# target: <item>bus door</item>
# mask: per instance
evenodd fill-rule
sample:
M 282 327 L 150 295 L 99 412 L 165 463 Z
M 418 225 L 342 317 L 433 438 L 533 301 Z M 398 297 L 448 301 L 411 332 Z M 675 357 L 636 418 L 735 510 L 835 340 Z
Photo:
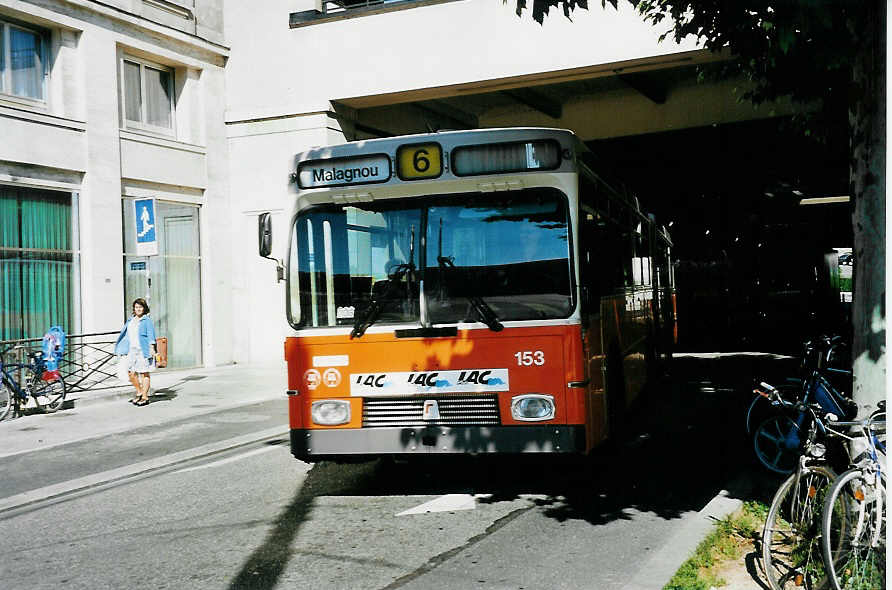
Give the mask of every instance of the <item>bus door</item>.
M 603 293 L 604 261 L 603 251 L 604 243 L 604 221 L 597 212 L 590 210 L 581 210 L 579 216 L 579 260 L 581 301 L 582 347 L 584 363 L 588 384 L 586 394 L 586 405 L 587 421 L 590 426 L 587 433 L 587 447 L 591 448 L 606 438 L 605 365 L 605 354 L 602 330 L 602 321 L 601 298 Z

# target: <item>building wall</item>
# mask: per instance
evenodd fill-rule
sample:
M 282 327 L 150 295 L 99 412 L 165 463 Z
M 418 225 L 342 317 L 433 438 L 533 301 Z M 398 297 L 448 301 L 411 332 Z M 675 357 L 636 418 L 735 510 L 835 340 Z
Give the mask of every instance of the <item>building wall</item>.
M 0 93 L 0 183 L 55 189 L 78 193 L 80 248 L 80 324 L 76 330 L 83 333 L 118 330 L 125 315 L 122 215 L 123 197 L 146 197 L 201 205 L 201 267 L 203 364 L 211 365 L 232 362 L 231 313 L 228 148 L 223 118 L 225 89 L 223 71 L 228 50 L 223 44 L 223 0 L 48 0 L 42 1 L 0 0 L 0 19 L 33 26 L 46 33 L 48 43 L 47 100 L 42 104 L 25 103 Z M 122 57 L 142 59 L 171 70 L 175 89 L 174 126 L 169 134 L 129 128 L 122 113 Z
M 314 2 L 273 0 L 261 3 L 226 2 L 227 41 L 233 49 L 227 68 L 227 79 L 240 82 L 228 86 L 228 119 L 234 120 L 327 110 L 329 100 L 488 80 L 666 55 L 697 48 L 692 41 L 678 46 L 670 41 L 658 43 L 659 30 L 645 24 L 631 8 L 622 2 L 619 10 L 602 10 L 597 2 L 591 10 L 574 11 L 572 23 L 557 10 L 541 25 L 533 21 L 528 11 L 521 19 L 515 15 L 514 3 L 489 0 L 463 0 L 289 29 L 289 13 L 314 8 Z

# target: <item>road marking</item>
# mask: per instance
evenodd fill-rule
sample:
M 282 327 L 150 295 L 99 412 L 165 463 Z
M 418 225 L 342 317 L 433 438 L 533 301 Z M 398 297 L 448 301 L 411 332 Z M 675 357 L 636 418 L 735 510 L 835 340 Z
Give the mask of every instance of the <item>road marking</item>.
M 73 493 L 109 483 L 121 481 L 147 472 L 156 470 L 180 463 L 274 437 L 286 435 L 289 431 L 287 427 L 278 427 L 204 445 L 99 473 L 25 492 L 0 499 L 0 513 L 27 505 L 39 503 Z
M 415 514 L 464 510 L 472 510 L 476 508 L 478 498 L 489 498 L 492 494 L 447 494 L 432 500 L 396 514 L 396 516 L 401 516 Z
M 223 459 L 202 465 L 181 469 L 174 472 L 176 474 L 211 468 L 230 463 L 245 458 L 281 448 L 278 446 L 269 446 L 239 454 L 235 456 Z

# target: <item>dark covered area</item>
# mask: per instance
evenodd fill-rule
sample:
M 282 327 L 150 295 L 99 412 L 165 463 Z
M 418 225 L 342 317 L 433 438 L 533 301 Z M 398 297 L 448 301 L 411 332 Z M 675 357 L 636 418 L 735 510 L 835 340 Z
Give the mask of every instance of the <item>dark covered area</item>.
M 800 125 L 787 117 L 587 142 L 591 150 L 638 194 L 642 209 L 655 214 L 659 223 L 669 226 L 675 246 L 679 351 L 753 351 L 795 353 L 803 339 L 819 333 L 844 333 L 850 331 L 850 303 L 840 302 L 838 256 L 834 248 L 851 247 L 853 239 L 848 184 L 848 141 L 844 120 L 832 134 L 818 139 L 807 136 Z

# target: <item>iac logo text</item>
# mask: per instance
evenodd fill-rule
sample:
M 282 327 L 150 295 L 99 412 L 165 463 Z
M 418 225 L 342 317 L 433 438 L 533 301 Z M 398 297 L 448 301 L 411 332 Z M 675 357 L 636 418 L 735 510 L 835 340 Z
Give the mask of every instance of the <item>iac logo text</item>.
M 370 374 L 368 375 L 357 375 L 355 383 L 358 385 L 362 385 L 370 387 L 376 387 L 380 388 L 385 386 L 386 382 L 387 374 Z

